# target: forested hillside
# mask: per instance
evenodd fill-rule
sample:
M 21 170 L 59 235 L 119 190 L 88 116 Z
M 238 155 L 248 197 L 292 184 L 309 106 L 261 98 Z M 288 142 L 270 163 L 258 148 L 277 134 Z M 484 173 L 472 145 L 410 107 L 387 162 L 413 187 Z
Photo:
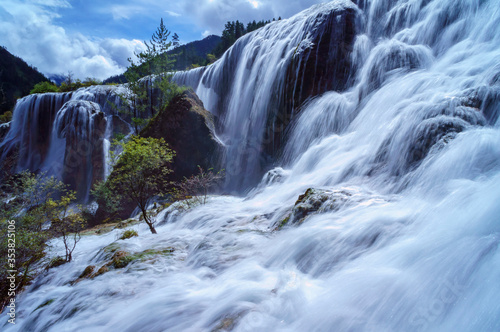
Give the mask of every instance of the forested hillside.
M 49 80 L 35 68 L 27 64 L 25 61 L 18 57 L 13 55 L 4 47 L 0 47 L 0 114 L 11 111 L 17 99 L 28 94 L 35 84 L 44 81 Z

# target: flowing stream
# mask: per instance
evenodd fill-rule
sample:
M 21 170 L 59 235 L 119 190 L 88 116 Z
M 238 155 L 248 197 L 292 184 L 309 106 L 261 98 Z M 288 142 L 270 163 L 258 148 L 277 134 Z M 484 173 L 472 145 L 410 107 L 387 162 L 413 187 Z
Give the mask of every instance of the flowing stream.
M 226 155 L 237 163 L 231 176 L 243 178 L 260 166 L 246 161 L 251 155 L 239 143 L 251 141 L 257 154 L 261 154 L 262 133 L 272 100 L 267 94 L 284 77 L 280 70 L 297 44 L 296 37 L 306 44 L 300 31 L 315 28 L 306 22 L 338 8 L 352 8 L 357 12 L 356 34 L 350 54 L 352 74 L 344 86 L 312 97 L 292 116 L 282 147 L 259 184 L 242 196 L 212 196 L 207 204 L 183 211 L 177 203 L 158 213 L 157 235 L 150 234 L 145 223 L 132 226 L 140 236 L 118 241 L 121 228 L 102 235 L 85 235 L 78 245 L 72 262 L 45 272 L 18 298 L 18 319 L 16 325 L 4 324 L 2 331 L 440 331 L 500 331 L 500 313 L 500 129 L 500 7 L 497 0 L 358 0 L 359 8 L 349 1 L 338 1 L 313 7 L 287 20 L 278 21 L 242 38 L 214 65 L 180 74 L 177 79 L 193 86 L 209 110 L 220 116 L 219 134 L 228 146 L 239 141 Z M 121 268 L 73 283 L 89 264 L 100 268 L 112 257 L 110 246 L 142 256 Z M 230 64 L 237 74 L 232 79 L 232 89 L 222 103 L 218 69 Z M 53 255 L 63 252 L 61 241 L 53 240 Z M 252 63 L 235 61 L 254 50 Z M 233 179 L 229 186 L 245 184 Z

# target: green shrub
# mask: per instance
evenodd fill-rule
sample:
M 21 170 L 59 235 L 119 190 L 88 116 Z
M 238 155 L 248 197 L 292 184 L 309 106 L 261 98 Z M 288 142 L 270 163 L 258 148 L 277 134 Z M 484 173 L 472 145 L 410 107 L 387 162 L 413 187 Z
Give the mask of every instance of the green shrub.
M 37 83 L 30 92 L 30 94 L 39 93 L 55 92 L 59 92 L 59 88 L 54 84 L 53 83 L 48 81 L 44 81 L 44 82 Z
M 6 123 L 11 121 L 12 117 L 12 112 L 10 111 L 6 111 L 4 114 L 0 115 L 0 123 Z

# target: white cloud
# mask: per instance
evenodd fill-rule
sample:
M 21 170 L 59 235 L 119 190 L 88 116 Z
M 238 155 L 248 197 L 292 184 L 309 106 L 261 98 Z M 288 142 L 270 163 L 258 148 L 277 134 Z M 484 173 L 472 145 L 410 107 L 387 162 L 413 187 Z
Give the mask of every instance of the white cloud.
M 110 11 L 112 15 L 114 20 L 129 19 L 133 16 L 138 14 L 144 12 L 145 8 L 143 6 L 137 5 L 115 5 L 111 6 Z
M 182 15 L 178 13 L 177 12 L 169 11 L 168 11 L 164 11 L 171 16 L 175 17 L 179 17 Z
M 0 4 L 0 11 L 4 11 L 0 25 L 0 30 L 4 36 L 2 42 L 10 52 L 21 57 L 30 64 L 35 66 L 46 75 L 57 74 L 63 74 L 72 71 L 77 78 L 95 77 L 101 79 L 122 73 L 128 65 L 127 58 L 134 57 L 134 52 L 141 52 L 145 46 L 138 40 L 115 39 L 93 40 L 81 34 L 71 34 L 61 27 L 54 24 L 53 19 L 58 16 L 37 4 L 42 1 L 35 0 L 30 3 L 17 3 L 7 0 Z M 62 7 L 67 6 L 67 2 L 59 0 L 44 0 L 44 5 L 57 6 Z
M 31 4 L 41 5 L 49 7 L 59 7 L 70 8 L 71 6 L 69 2 L 65 0 L 30 0 L 32 1 L 27 1 L 27 3 L 33 3 Z
M 69 0 L 0 0 L 0 24 L 1 44 L 7 47 L 9 51 L 21 57 L 30 64 L 35 66 L 45 74 L 63 74 L 71 71 L 81 79 L 91 76 L 102 79 L 123 72 L 128 64 L 127 57 L 134 57 L 134 52 L 141 52 L 144 46 L 140 41 L 123 39 L 96 39 L 76 33 L 72 33 L 57 24 L 59 16 L 58 12 L 64 13 L 73 3 Z M 165 13 L 171 16 L 171 24 L 169 28 L 183 37 L 182 26 L 176 27 L 174 22 L 181 16 L 183 25 L 192 25 L 197 27 L 196 31 L 204 36 L 221 33 L 227 21 L 239 20 L 245 24 L 253 20 L 271 19 L 281 17 L 286 18 L 323 0 L 185 0 L 181 1 L 165 0 L 161 2 L 154 0 L 113 0 L 103 3 L 96 0 L 89 0 L 85 5 L 101 14 L 105 12 L 109 18 L 118 21 L 116 26 L 121 26 L 120 21 L 130 19 L 126 24 L 132 24 L 132 19 L 148 17 L 156 22 L 157 18 L 151 13 Z M 88 19 L 82 15 L 82 20 Z M 76 26 L 81 22 L 75 21 Z
M 279 17 L 286 18 L 291 16 L 315 4 L 325 2 L 321 0 L 212 0 L 186 0 L 182 2 L 183 4 L 183 15 L 191 18 L 193 22 L 201 28 L 205 30 L 204 34 L 220 34 L 224 28 L 224 24 L 228 21 L 233 21 L 238 20 L 245 24 L 254 20 L 266 20 Z
M 98 44 L 119 66 L 124 67 L 128 67 L 129 63 L 127 59 L 130 58 L 134 59 L 135 57 L 134 53 L 139 53 L 145 50 L 145 46 L 142 41 L 137 40 L 117 39 L 104 39 Z

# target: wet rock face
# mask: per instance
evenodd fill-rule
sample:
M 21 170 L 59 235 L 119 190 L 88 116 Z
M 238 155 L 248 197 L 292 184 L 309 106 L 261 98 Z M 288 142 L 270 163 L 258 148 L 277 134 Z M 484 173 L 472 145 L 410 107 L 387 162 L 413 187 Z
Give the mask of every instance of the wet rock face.
M 288 68 L 285 81 L 286 87 L 285 97 L 286 107 L 296 108 L 302 104 L 305 99 L 322 93 L 326 91 L 343 91 L 346 87 L 350 75 L 351 61 L 350 57 L 353 47 L 355 34 L 356 10 L 352 8 L 340 8 L 327 13 L 322 13 L 317 16 L 313 24 L 318 27 L 310 32 L 311 36 L 306 45 L 299 44 Z
M 86 196 L 93 183 L 104 178 L 104 158 L 103 143 L 106 127 L 106 119 L 98 104 L 86 101 L 70 101 L 65 104 L 58 114 L 56 119 L 57 133 L 58 137 L 65 140 L 65 144 L 62 175 L 63 182 L 69 185 L 71 189 L 77 191 L 77 196 L 81 198 Z
M 228 191 L 242 192 L 258 184 L 262 176 L 279 157 L 292 117 L 296 117 L 305 101 L 327 91 L 346 91 L 353 82 L 352 57 L 357 29 L 362 14 L 359 8 L 350 1 L 333 1 L 315 6 L 307 11 L 285 20 L 274 22 L 239 39 L 223 56 L 220 60 L 205 68 L 192 70 L 173 76 L 176 82 L 193 86 L 202 98 L 209 110 L 220 117 L 221 121 L 217 127 L 218 131 L 226 146 L 226 152 L 222 161 L 227 177 L 225 186 Z
M 419 167 L 424 159 L 442 149 L 449 143 L 456 138 L 458 134 L 473 127 L 488 125 L 487 114 L 481 110 L 484 99 L 477 96 L 488 95 L 489 90 L 468 90 L 465 95 L 445 99 L 438 103 L 429 105 L 425 104 L 416 107 L 406 121 L 402 120 L 399 126 L 396 126 L 394 132 L 386 138 L 377 151 L 373 166 L 366 175 L 371 175 L 381 172 L 386 171 L 395 176 L 400 176 Z M 402 134 L 409 138 L 399 145 L 393 144 Z M 411 117 L 417 117 L 420 122 L 416 121 Z
M 112 115 L 111 120 L 112 118 L 112 123 L 113 133 L 114 135 L 119 134 L 126 135 L 130 133 L 131 129 L 130 130 L 130 125 L 126 122 L 120 117 L 116 115 Z
M 353 8 L 337 8 L 328 13 L 323 12 L 317 16 L 312 24 L 316 27 L 309 32 L 308 40 L 299 44 L 287 69 L 283 85 L 282 95 L 277 91 L 278 99 L 275 106 L 276 113 L 271 115 L 267 126 L 268 130 L 267 135 L 272 143 L 265 146 L 265 151 L 270 155 L 274 155 L 275 151 L 279 150 L 284 139 L 283 134 L 290 122 L 293 113 L 297 111 L 306 99 L 319 95 L 327 91 L 344 91 L 348 86 L 349 81 L 354 73 L 350 72 L 351 64 L 351 54 L 353 49 L 356 32 L 357 10 Z

